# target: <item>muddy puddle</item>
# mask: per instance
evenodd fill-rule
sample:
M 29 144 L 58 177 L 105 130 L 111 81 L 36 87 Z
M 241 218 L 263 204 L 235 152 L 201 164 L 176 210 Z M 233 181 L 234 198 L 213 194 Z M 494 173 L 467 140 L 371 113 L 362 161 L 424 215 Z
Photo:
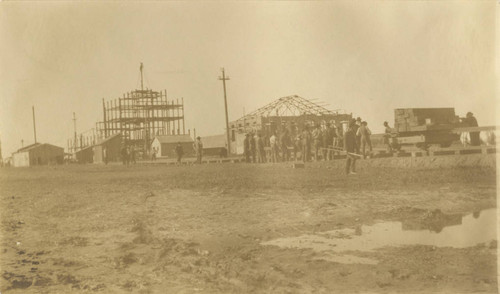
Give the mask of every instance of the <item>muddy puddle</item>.
M 284 248 L 311 249 L 320 254 L 314 259 L 319 259 L 341 263 L 377 264 L 377 260 L 355 255 L 355 251 L 368 252 L 388 246 L 423 245 L 442 247 L 464 248 L 496 240 L 496 209 L 489 209 L 464 216 L 458 215 L 435 214 L 427 218 L 423 217 L 403 222 L 380 222 L 370 226 L 362 225 L 353 229 L 342 229 L 303 235 L 295 237 L 281 238 L 263 242 L 262 245 L 272 245 Z

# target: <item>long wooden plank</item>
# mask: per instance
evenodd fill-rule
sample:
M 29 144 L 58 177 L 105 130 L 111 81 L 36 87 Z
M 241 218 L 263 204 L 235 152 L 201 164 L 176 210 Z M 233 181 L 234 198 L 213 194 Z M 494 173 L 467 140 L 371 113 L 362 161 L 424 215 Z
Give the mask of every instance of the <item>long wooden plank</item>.
M 451 130 L 451 131 L 455 133 L 470 132 L 489 131 L 494 131 L 498 129 L 500 129 L 500 127 L 494 126 L 483 126 L 481 127 L 465 127 L 455 128 Z
M 350 155 L 359 157 L 363 157 L 363 155 L 355 153 L 348 152 L 343 149 L 334 147 L 330 148 L 319 148 L 322 149 L 331 150 L 345 153 Z

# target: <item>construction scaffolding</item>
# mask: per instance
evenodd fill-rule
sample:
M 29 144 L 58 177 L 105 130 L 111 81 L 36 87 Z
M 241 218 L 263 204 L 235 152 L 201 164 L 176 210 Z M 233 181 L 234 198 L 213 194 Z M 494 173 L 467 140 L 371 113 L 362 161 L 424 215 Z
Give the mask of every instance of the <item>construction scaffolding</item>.
M 103 121 L 97 123 L 96 127 L 99 137 L 106 138 L 120 132 L 126 145 L 133 145 L 147 153 L 150 151 L 150 145 L 155 136 L 160 135 L 176 135 L 185 134 L 184 107 L 184 100 L 167 100 L 167 91 L 156 91 L 148 90 L 135 90 L 122 95 L 124 96 L 107 102 L 103 100 L 102 104 L 103 108 Z
M 167 99 L 167 90 L 155 91 L 143 87 L 143 66 L 142 62 L 140 66 L 141 84 L 141 88 L 128 92 L 117 98 L 106 101 L 102 99 L 103 120 L 96 123 L 94 128 L 82 132 L 78 135 L 76 125 L 76 116 L 73 112 L 74 134 L 73 138 L 67 140 L 67 146 L 68 152 L 74 154 L 87 148 L 96 146 L 105 140 L 115 135 L 119 134 L 122 141 L 122 146 L 135 146 L 134 150 L 143 155 L 150 155 L 151 144 L 155 136 L 164 135 L 182 135 L 186 134 L 184 115 L 184 99 Z

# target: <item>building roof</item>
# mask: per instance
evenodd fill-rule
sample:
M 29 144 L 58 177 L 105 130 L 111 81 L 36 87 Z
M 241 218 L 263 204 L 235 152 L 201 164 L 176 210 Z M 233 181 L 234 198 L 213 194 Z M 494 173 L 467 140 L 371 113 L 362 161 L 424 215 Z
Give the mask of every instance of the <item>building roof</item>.
M 34 148 L 35 147 L 42 145 L 41 143 L 35 143 L 30 145 L 29 145 L 21 148 L 17 150 L 17 152 L 21 152 L 29 150 Z
M 183 135 L 166 135 L 156 136 L 155 139 L 156 139 L 161 143 L 179 143 L 177 142 L 186 143 L 190 143 L 194 142 L 190 135 L 189 134 L 185 134 Z
M 84 152 L 88 150 L 92 150 L 94 146 L 95 145 L 92 145 L 84 147 L 77 151 L 75 152 L 78 153 Z
M 119 133 L 112 135 L 107 137 L 107 138 L 102 139 L 101 141 L 96 144 L 97 145 L 101 145 L 117 137 L 120 137 L 121 135 L 121 133 Z
M 213 148 L 222 148 L 226 147 L 226 137 L 225 133 L 220 135 L 206 136 L 201 138 L 202 144 L 203 142 L 203 147 L 204 149 Z
M 15 153 L 28 151 L 42 146 L 49 146 L 59 148 L 65 150 L 63 149 L 65 148 L 61 147 L 46 143 L 36 143 L 29 145 L 25 147 L 18 149 Z

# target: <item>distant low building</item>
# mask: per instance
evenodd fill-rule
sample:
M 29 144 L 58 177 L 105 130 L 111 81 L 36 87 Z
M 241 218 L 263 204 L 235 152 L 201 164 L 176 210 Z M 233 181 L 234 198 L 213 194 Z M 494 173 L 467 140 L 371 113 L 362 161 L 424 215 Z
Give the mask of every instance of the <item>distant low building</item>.
M 106 155 L 108 163 L 109 162 L 121 161 L 122 136 L 118 133 L 119 134 L 112 135 L 99 142 L 94 146 L 93 159 L 94 163 L 104 163 L 104 152 Z
M 94 162 L 94 146 L 87 146 L 89 147 L 85 147 L 80 150 L 76 152 L 76 156 L 77 162 L 81 164 L 92 163 Z
M 41 165 L 56 164 L 62 164 L 64 157 L 64 148 L 45 143 L 45 144 L 40 143 L 37 143 L 24 147 L 20 149 L 16 152 L 12 154 L 12 166 L 16 167 L 31 166 Z
M 97 144 L 85 147 L 81 149 L 75 153 L 77 162 L 82 164 L 91 163 L 104 163 L 105 153 L 108 161 L 109 162 L 121 161 L 122 136 L 118 133 L 108 137 L 98 142 Z
M 206 136 L 201 138 L 201 140 L 203 144 L 203 154 L 207 156 L 220 156 L 222 152 L 227 154 L 227 146 L 226 141 L 227 139 L 225 133 L 220 135 Z
M 156 136 L 153 140 L 151 145 L 152 151 L 154 149 L 158 150 L 157 157 L 166 157 L 175 158 L 176 156 L 175 149 L 176 145 L 180 142 L 184 152 L 184 157 L 194 156 L 194 152 L 193 145 L 194 141 L 188 133 L 183 135 L 168 135 Z

